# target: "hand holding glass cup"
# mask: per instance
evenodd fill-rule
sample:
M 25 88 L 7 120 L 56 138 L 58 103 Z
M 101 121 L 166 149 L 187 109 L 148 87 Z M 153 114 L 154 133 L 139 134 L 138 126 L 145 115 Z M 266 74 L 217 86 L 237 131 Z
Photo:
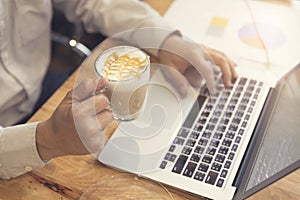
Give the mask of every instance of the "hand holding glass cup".
M 104 78 L 108 80 L 108 85 L 106 93 L 111 102 L 111 108 L 115 119 L 121 121 L 130 121 L 136 119 L 141 112 L 143 111 L 147 95 L 147 86 L 150 76 L 150 60 L 148 55 L 139 49 L 131 46 L 117 46 L 106 50 L 97 57 L 95 63 L 95 69 L 96 73 L 99 78 Z

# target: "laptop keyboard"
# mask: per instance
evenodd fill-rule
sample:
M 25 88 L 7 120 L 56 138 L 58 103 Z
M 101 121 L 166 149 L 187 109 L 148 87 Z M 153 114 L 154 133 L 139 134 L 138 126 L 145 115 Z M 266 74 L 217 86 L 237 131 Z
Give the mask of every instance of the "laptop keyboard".
M 219 72 L 216 76 L 217 86 L 217 92 L 214 96 L 208 97 L 208 92 L 207 87 L 200 92 L 198 99 L 186 120 L 174 140 L 160 165 L 160 169 L 166 169 L 166 166 L 173 165 L 172 172 L 190 178 L 212 185 L 214 185 L 221 188 L 224 184 L 234 161 L 237 152 L 241 143 L 256 102 L 259 97 L 263 83 L 245 78 L 240 78 L 235 82 L 233 87 L 225 89 Z M 199 109 L 199 103 L 201 106 Z

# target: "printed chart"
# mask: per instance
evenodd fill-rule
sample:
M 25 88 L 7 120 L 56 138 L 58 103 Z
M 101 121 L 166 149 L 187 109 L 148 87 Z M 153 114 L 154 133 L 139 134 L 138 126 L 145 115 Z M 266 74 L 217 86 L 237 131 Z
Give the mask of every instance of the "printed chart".
M 239 29 L 238 36 L 241 41 L 245 44 L 251 47 L 259 49 L 263 49 L 263 45 L 261 41 L 262 39 L 267 49 L 272 49 L 281 47 L 285 42 L 286 41 L 286 37 L 282 30 L 281 29 L 273 25 L 266 23 L 258 23 L 257 26 L 256 26 L 252 24 L 247 24 L 243 26 Z M 257 32 L 258 30 L 259 34 Z

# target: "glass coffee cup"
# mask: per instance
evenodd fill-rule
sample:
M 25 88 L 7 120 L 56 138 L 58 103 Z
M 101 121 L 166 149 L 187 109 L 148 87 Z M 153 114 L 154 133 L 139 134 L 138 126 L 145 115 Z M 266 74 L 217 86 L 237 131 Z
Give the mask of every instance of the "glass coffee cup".
M 97 57 L 95 63 L 95 70 L 98 77 L 107 79 L 108 81 L 107 95 L 111 103 L 111 108 L 115 119 L 121 121 L 130 121 L 136 119 L 143 110 L 147 96 L 147 87 L 150 76 L 150 60 L 147 54 L 138 48 L 130 46 L 117 46 L 106 50 Z

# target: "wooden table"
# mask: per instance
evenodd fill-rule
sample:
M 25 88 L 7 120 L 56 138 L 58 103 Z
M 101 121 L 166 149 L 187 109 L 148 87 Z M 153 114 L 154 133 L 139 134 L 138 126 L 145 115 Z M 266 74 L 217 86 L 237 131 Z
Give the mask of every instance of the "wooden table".
M 0 180 L 0 199 L 7 200 L 21 199 L 26 200 L 55 199 L 61 200 L 68 199 L 79 199 L 87 188 L 95 183 L 105 176 L 117 174 L 121 172 L 105 166 L 97 161 L 93 156 L 89 155 L 85 156 L 68 156 L 54 159 L 42 169 L 30 172 L 12 180 Z M 300 199 L 300 169 L 285 177 L 250 197 L 249 199 L 259 199 L 263 200 L 268 199 Z M 60 102 L 67 92 L 72 89 L 76 81 L 77 71 L 66 81 L 46 103 L 32 118 L 30 121 L 39 121 L 47 119 Z M 148 3 L 162 14 L 164 13 L 172 2 L 172 0 L 144 0 Z M 184 192 L 168 187 L 169 190 L 175 199 L 201 199 L 200 197 L 194 196 Z M 106 132 L 111 132 L 117 126 L 114 124 Z M 91 57 L 83 65 L 91 64 Z

